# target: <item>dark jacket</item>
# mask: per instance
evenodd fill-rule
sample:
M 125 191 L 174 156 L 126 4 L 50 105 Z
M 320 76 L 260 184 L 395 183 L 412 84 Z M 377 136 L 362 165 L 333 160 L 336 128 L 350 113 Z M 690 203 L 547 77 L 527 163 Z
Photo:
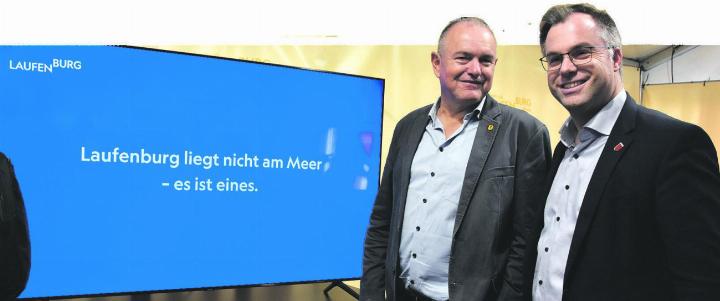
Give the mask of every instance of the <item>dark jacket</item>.
M 716 151 L 708 135 L 697 126 L 674 119 L 662 113 L 638 106 L 629 95 L 602 152 L 586 191 L 580 210 L 570 248 L 564 279 L 563 300 L 569 301 L 618 300 L 655 300 L 720 300 L 720 177 Z M 554 177 L 566 149 L 559 143 L 553 158 L 550 180 Z M 526 277 L 532 281 L 537 248 L 530 248 L 528 257 L 530 270 Z M 532 244 L 536 245 L 543 223 L 541 214 L 537 218 Z
M 30 265 L 30 246 L 27 220 L 22 196 L 17 182 L 12 164 L 4 154 L 0 152 L 0 301 L 13 300 L 24 290 L 29 275 Z

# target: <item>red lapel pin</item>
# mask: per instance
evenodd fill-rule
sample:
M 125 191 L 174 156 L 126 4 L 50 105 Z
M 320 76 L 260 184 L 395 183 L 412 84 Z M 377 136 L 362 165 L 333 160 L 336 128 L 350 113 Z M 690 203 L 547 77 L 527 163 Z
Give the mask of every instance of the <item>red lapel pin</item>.
M 614 146 L 613 150 L 617 152 L 623 149 L 624 148 L 624 144 L 621 142 L 619 143 L 615 146 Z

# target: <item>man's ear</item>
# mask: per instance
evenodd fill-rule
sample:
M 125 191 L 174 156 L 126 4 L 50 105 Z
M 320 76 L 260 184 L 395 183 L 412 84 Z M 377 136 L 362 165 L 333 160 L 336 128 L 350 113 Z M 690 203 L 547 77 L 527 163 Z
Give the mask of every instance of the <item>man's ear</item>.
M 614 71 L 618 71 L 622 68 L 623 64 L 623 57 L 622 49 L 620 48 L 613 48 L 613 57 L 612 55 L 613 63 L 613 69 Z
M 440 74 L 439 75 L 440 61 L 440 56 L 438 52 L 432 52 L 431 55 L 431 62 L 434 74 L 439 78 Z

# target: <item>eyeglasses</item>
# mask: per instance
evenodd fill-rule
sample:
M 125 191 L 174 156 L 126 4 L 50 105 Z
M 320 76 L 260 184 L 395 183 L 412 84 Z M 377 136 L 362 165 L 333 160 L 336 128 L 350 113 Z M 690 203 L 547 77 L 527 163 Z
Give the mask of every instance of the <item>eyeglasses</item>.
M 554 71 L 560 68 L 564 59 L 564 56 L 567 55 L 571 62 L 576 66 L 585 64 L 589 63 L 592 59 L 594 54 L 600 54 L 596 49 L 612 49 L 615 47 L 609 46 L 596 47 L 590 46 L 584 46 L 582 47 L 577 47 L 566 53 L 556 54 L 551 54 L 546 56 L 539 59 L 543 67 L 547 71 Z

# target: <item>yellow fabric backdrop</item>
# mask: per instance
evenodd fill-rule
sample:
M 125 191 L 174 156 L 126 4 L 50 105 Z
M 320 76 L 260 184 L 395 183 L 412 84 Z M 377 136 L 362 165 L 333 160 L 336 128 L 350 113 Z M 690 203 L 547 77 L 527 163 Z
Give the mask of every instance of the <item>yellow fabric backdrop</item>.
M 661 111 L 676 118 L 701 126 L 710 136 L 716 148 L 716 153 L 720 144 L 720 119 L 717 114 L 720 113 L 720 82 L 710 82 L 706 83 L 694 83 L 651 85 L 646 86 L 643 91 L 643 104 L 648 107 Z
M 385 97 L 383 123 L 382 156 L 383 163 L 388 150 L 393 130 L 399 119 L 412 110 L 421 106 L 432 103 L 439 95 L 439 86 L 437 78 L 433 74 L 430 62 L 430 54 L 435 49 L 435 45 L 420 45 L 400 46 L 396 45 L 352 46 L 325 45 L 321 46 L 256 46 L 162 46 L 153 48 L 280 64 L 312 69 L 323 70 L 376 77 L 385 79 Z M 553 146 L 560 138 L 557 133 L 562 122 L 567 118 L 568 114 L 549 93 L 546 83 L 545 72 L 539 63 L 540 51 L 538 46 L 498 46 L 499 60 L 496 69 L 493 87 L 490 94 L 503 103 L 526 110 L 545 123 L 550 131 Z M 632 96 L 639 97 L 639 71 L 635 68 L 624 68 L 625 87 Z M 342 101 L 342 95 L 338 95 L 338 101 Z

